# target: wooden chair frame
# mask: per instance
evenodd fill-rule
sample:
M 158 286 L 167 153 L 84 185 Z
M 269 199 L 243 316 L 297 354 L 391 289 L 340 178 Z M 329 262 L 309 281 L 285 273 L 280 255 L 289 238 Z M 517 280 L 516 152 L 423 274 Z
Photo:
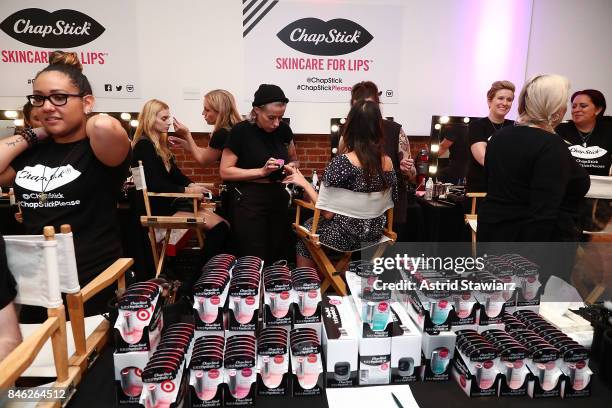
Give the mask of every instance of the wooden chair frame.
M 476 210 L 477 204 L 477 199 L 486 197 L 487 193 L 485 192 L 467 192 L 466 197 L 471 199 L 471 206 L 470 213 L 464 215 L 464 221 L 466 225 L 470 228 L 471 235 L 472 251 L 472 255 L 476 256 L 477 231 L 470 225 L 470 221 L 477 221 L 477 214 Z
M 347 292 L 346 284 L 340 275 L 345 271 L 354 251 L 350 251 L 342 252 L 339 260 L 334 265 L 322 248 L 317 231 L 319 220 L 321 216 L 321 210 L 315 207 L 314 203 L 309 202 L 299 199 L 292 200 L 296 205 L 296 216 L 295 221 L 292 226 L 297 235 L 304 243 L 312 256 L 314 261 L 324 277 L 321 287 L 321 293 L 324 293 L 331 286 L 338 295 L 345 296 Z M 393 222 L 393 207 L 385 211 L 387 217 L 386 224 L 383 233 L 389 240 L 376 244 L 377 245 L 372 258 L 380 257 L 384 252 L 387 246 L 391 245 L 397 240 L 397 234 L 392 230 Z M 314 211 L 313 222 L 310 230 L 300 224 L 301 208 L 309 209 Z
M 202 194 L 188 193 L 161 193 L 149 192 L 147 188 L 142 161 L 139 161 L 139 166 L 132 169 L 132 173 L 135 177 L 140 177 L 142 186 L 142 191 L 146 215 L 140 216 L 141 226 L 148 228 L 148 234 L 156 270 L 156 278 L 161 273 L 166 255 L 166 251 L 172 229 L 184 229 L 195 230 L 200 247 L 204 246 L 204 238 L 200 229 L 206 224 L 204 218 L 197 216 L 198 210 L 201 208 L 214 208 L 214 204 L 210 205 L 205 204 L 200 208 L 199 202 L 202 198 Z M 193 217 L 171 216 L 156 216 L 151 213 L 151 208 L 149 200 L 150 197 L 188 198 L 192 200 L 193 204 Z M 164 230 L 161 252 L 158 252 L 155 229 L 160 229 Z M 213 184 L 202 184 L 208 188 L 212 188 Z M 138 176 L 133 173 L 138 171 Z
M 0 363 L 0 389 L 5 389 L 11 386 L 32 363 L 48 339 L 51 340 L 57 379 L 52 386 L 55 388 L 65 390 L 68 398 L 73 394 L 76 385 L 81 379 L 81 370 L 77 367 L 70 366 L 68 356 L 66 330 L 65 309 L 63 305 L 53 308 L 47 308 L 48 319 L 32 334 L 28 337 L 4 359 Z M 44 236 L 47 241 L 55 239 L 54 227 L 44 227 Z M 61 407 L 61 401 L 40 402 L 37 407 Z
M 105 318 L 87 338 L 85 328 L 84 303 L 100 292 L 116 282 L 120 293 L 126 289 L 125 274 L 135 261 L 131 258 L 119 258 L 78 292 L 74 294 L 67 294 L 66 298 L 72 329 L 75 346 L 75 352 L 70 358 L 69 362 L 70 366 L 78 367 L 83 373 L 92 365 L 107 342 L 112 329 L 108 320 Z M 71 233 L 71 227 L 65 224 L 60 227 L 61 234 Z

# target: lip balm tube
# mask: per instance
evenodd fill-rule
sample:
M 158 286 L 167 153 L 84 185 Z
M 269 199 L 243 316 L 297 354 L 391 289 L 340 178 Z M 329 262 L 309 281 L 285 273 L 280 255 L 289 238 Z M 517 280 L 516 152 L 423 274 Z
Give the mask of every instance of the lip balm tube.
M 269 356 L 265 356 L 263 357 L 262 358 L 262 363 L 263 367 L 262 368 L 262 372 L 263 376 L 268 376 L 270 372 L 270 361 Z
M 373 327 L 374 313 L 376 305 L 376 303 L 371 301 L 365 304 L 365 307 L 363 319 L 364 323 L 366 323 L 371 326 L 369 327 L 371 328 Z
M 589 378 L 587 376 L 587 366 L 585 361 L 580 361 L 574 364 L 572 363 L 568 364 L 570 375 L 570 383 L 573 389 L 578 391 L 583 390 L 587 386 L 589 382 Z
M 494 383 L 494 378 L 493 362 L 489 360 L 482 363 L 477 363 L 475 367 L 476 369 L 476 378 L 478 385 L 480 389 L 487 389 L 491 387 Z
M 450 309 L 448 301 L 444 300 L 438 301 L 430 301 L 430 315 L 432 323 L 436 325 L 441 325 L 447 320 Z
M 204 393 L 205 388 L 204 381 L 204 372 L 201 370 L 196 370 L 195 373 L 196 384 L 195 385 L 195 390 L 198 397 L 202 396 Z
M 470 302 L 464 300 L 462 296 L 460 295 L 459 295 L 454 297 L 454 305 L 457 317 L 462 319 L 467 317 L 471 314 Z
M 157 388 L 155 384 L 150 384 L 148 385 L 147 386 L 148 392 L 147 401 L 146 399 L 147 404 L 147 408 L 148 407 L 152 408 L 156 406 L 157 402 Z
M 237 380 L 236 376 L 237 376 L 236 370 L 232 369 L 233 370 L 229 370 L 228 375 L 229 379 L 228 384 L 231 395 L 235 395 L 236 393 L 237 384 Z
M 135 373 L 135 368 L 126 367 L 120 371 L 120 379 L 121 387 L 124 393 L 129 396 L 138 396 L 143 388 L 138 386 L 138 379 Z
M 442 374 L 445 372 L 449 362 L 449 350 L 445 347 L 441 347 L 432 351 L 431 364 L 431 369 L 434 374 Z
M 547 391 L 554 388 L 553 377 L 554 369 L 556 366 L 554 362 L 549 362 L 545 364 L 541 363 L 536 364 L 538 372 L 538 376 L 542 389 Z
M 537 294 L 539 281 L 537 275 L 532 275 L 523 278 L 522 282 L 522 286 L 523 298 L 526 300 L 530 300 L 534 299 Z
M 124 314 L 125 323 L 124 324 L 124 331 L 126 334 L 131 332 L 134 327 L 134 322 L 133 320 L 134 316 L 132 312 L 128 311 L 127 310 Z
M 523 382 L 522 373 L 523 362 L 519 360 L 512 362 L 505 362 L 506 370 L 506 381 L 510 389 L 516 389 L 520 388 Z

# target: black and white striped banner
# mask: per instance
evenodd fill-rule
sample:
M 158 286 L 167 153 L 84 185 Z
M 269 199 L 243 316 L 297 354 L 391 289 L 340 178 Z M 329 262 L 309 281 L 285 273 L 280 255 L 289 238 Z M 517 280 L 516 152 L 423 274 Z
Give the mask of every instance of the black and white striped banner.
M 268 1 L 270 0 L 243 0 L 243 37 L 246 37 L 251 30 L 268 14 L 273 7 L 277 5 L 278 0 Z

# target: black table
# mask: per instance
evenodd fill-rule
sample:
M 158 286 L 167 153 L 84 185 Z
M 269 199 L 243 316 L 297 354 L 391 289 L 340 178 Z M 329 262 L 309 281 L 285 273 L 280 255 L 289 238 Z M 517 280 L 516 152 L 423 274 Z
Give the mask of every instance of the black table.
M 464 242 L 470 240 L 469 232 L 464 222 L 464 209 L 462 205 L 452 205 L 434 200 L 425 200 L 424 198 L 418 197 L 415 202 L 420 206 L 424 227 L 420 234 L 420 242 Z
M 491 397 L 475 398 L 468 398 L 453 380 L 446 382 L 420 382 L 411 384 L 411 388 L 416 400 L 421 408 L 467 407 L 498 408 L 523 407 L 556 408 L 587 406 L 591 408 L 610 407 L 612 403 L 612 389 L 603 384 L 596 374 L 592 379 L 592 396 L 587 398 L 569 399 L 552 398 L 548 399 L 532 399 L 528 397 L 504 398 Z M 113 361 L 111 347 L 106 347 L 92 368 L 84 377 L 75 395 L 69 404 L 68 408 L 84 408 L 111 407 L 115 406 L 115 393 L 113 375 Z M 298 398 L 289 398 L 257 397 L 256 403 L 257 407 L 283 408 L 287 407 L 296 408 L 328 408 L 326 397 Z M 363 408 L 354 406 L 346 408 Z

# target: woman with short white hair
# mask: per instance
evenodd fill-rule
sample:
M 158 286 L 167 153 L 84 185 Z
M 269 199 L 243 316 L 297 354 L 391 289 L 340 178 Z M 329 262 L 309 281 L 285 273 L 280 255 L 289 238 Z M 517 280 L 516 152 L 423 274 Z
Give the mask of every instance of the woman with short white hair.
M 519 118 L 517 126 L 502 129 L 494 135 L 488 144 L 484 164 L 488 195 L 479 209 L 478 230 L 478 241 L 501 242 L 576 241 L 580 233 L 577 227 L 578 208 L 590 186 L 589 176 L 572 158 L 563 140 L 553 130 L 561 121 L 566 113 L 569 88 L 568 78 L 557 75 L 537 75 L 525 84 L 519 97 Z

